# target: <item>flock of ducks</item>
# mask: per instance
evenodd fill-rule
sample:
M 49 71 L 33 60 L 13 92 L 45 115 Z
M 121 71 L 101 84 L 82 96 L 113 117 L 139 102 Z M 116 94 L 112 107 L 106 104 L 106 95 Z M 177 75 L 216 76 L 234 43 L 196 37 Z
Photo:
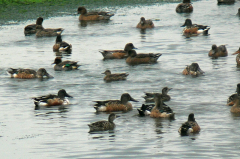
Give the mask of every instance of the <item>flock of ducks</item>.
M 116 100 L 94 101 L 95 103 L 94 107 L 97 112 L 109 112 L 110 114 L 107 121 L 100 121 L 89 124 L 90 132 L 95 131 L 101 131 L 112 130 L 116 127 L 113 121 L 118 117 L 114 112 L 121 111 L 125 112 L 133 110 L 132 104 L 129 101 L 139 102 L 129 95 L 131 94 L 125 93 L 121 95 L 120 100 Z M 172 98 L 167 94 L 172 88 L 164 87 L 161 93 L 150 93 L 146 92 L 144 97 L 146 104 L 142 104 L 142 107 L 138 109 L 139 116 L 149 116 L 153 118 L 165 118 L 174 119 L 175 114 L 171 108 L 164 103 Z M 126 63 L 130 65 L 134 65 L 150 63 L 156 63 L 158 59 L 162 54 L 160 53 L 142 53 L 138 54 L 134 49 L 136 49 L 132 43 L 127 43 L 123 50 L 100 50 L 104 60 L 111 59 L 126 59 Z M 44 18 L 40 17 L 36 20 L 36 24 L 30 24 L 24 28 L 24 35 L 30 35 L 34 34 L 38 37 L 49 36 L 56 36 L 56 41 L 53 47 L 53 51 L 71 53 L 72 49 L 72 45 L 62 40 L 61 35 L 64 29 L 62 28 L 44 28 L 42 25 Z M 42 106 L 50 106 L 67 105 L 71 102 L 66 98 L 73 98 L 63 89 L 59 90 L 57 95 L 51 94 L 33 98 L 36 110 L 37 109 Z M 53 78 L 43 67 L 36 71 L 31 69 L 18 69 L 10 68 L 6 71 L 11 75 L 11 78 L 31 79 L 32 78 Z M 80 21 L 103 20 L 108 20 L 115 15 L 108 12 L 87 12 L 86 7 L 79 7 L 77 11 L 80 14 L 79 19 Z M 183 34 L 187 37 L 192 36 L 196 36 L 200 34 L 207 35 L 210 28 L 209 26 L 205 25 L 192 24 L 191 19 L 186 19 L 182 27 L 184 27 Z M 181 125 L 178 131 L 182 135 L 187 135 L 190 133 L 199 133 L 200 128 L 194 117 L 193 113 L 188 115 L 188 120 Z M 76 69 L 80 66 L 77 61 L 62 61 L 62 57 L 56 57 L 53 63 L 55 71 L 68 71 Z M 228 105 L 232 105 L 231 112 L 234 113 L 240 113 L 240 105 L 239 101 L 240 95 L 240 85 L 238 83 L 236 93 L 230 96 L 227 101 Z M 224 57 L 228 55 L 225 45 L 215 46 L 217 45 L 212 45 L 212 49 L 210 50 L 208 55 L 213 58 Z M 107 82 L 125 80 L 129 74 L 125 73 L 118 73 L 112 74 L 110 70 L 106 70 L 103 74 L 105 74 L 104 80 Z M 197 62 L 193 63 L 185 68 L 182 73 L 184 75 L 198 76 L 204 74 Z M 190 13 L 194 10 L 190 0 L 183 0 L 176 8 L 176 13 Z M 141 29 L 154 28 L 154 24 L 151 20 L 147 20 L 143 17 L 141 17 L 139 22 L 136 27 Z M 237 54 L 236 60 L 238 65 L 240 65 L 240 49 L 233 54 Z

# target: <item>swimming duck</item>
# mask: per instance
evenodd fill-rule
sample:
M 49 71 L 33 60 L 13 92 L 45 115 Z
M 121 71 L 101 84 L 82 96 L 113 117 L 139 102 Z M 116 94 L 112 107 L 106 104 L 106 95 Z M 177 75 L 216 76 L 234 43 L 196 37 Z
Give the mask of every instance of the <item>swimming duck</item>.
M 102 53 L 102 54 L 105 60 L 106 59 L 122 59 L 127 57 L 128 51 L 133 50 L 131 49 L 136 49 L 132 43 L 127 43 L 125 46 L 124 50 L 101 50 L 98 52 Z
M 192 63 L 191 65 L 187 65 L 187 67 L 183 70 L 182 74 L 185 75 L 195 75 L 196 76 L 204 74 L 204 71 L 201 70 L 198 64 L 199 63 Z
M 104 79 L 106 82 L 117 81 L 122 80 L 126 80 L 126 77 L 130 74 L 124 73 L 119 73 L 111 74 L 111 71 L 110 70 L 106 70 L 103 74 L 107 75 L 104 77 Z
M 236 95 L 240 96 L 240 83 L 238 83 L 237 86 L 236 93 L 235 93 L 230 96 L 229 97 L 227 100 L 227 105 L 231 106 L 234 105 L 233 99 L 234 101 L 234 96 Z
M 141 16 L 140 21 L 137 25 L 136 27 L 141 29 L 152 28 L 154 27 L 154 25 L 152 21 L 153 20 L 148 19 L 150 20 L 146 20 L 144 19 L 146 18 L 142 17 Z
M 177 5 L 176 10 L 177 13 L 191 13 L 193 10 L 193 6 L 191 4 L 191 0 L 183 0 L 183 2 Z
M 132 104 L 128 101 L 131 101 L 138 102 L 138 101 L 132 98 L 128 93 L 125 93 L 121 95 L 121 99 L 119 100 L 114 100 L 98 101 L 93 101 L 97 103 L 94 105 L 94 109 L 95 108 L 97 112 L 104 112 L 121 111 L 128 111 L 132 110 Z
M 156 63 L 158 59 L 162 54 L 160 53 L 155 53 L 157 54 L 152 53 L 138 54 L 137 54 L 135 50 L 132 50 L 128 51 L 128 56 L 126 60 L 126 63 L 131 65 L 144 64 L 152 63 Z
M 62 62 L 62 58 L 60 57 L 56 57 L 53 64 L 55 64 L 54 69 L 56 71 L 68 71 L 76 69 L 79 69 L 77 68 L 81 65 L 76 64 L 79 62 L 77 61 L 71 61 L 67 60 Z
M 188 119 L 189 120 L 182 124 L 183 125 L 179 128 L 178 132 L 182 135 L 189 135 L 191 133 L 196 133 L 200 132 L 200 127 L 196 121 L 195 120 L 194 115 L 192 112 L 190 115 L 189 113 Z
M 221 45 L 217 47 L 218 46 L 214 44 L 213 46 L 212 44 L 212 49 L 210 50 L 208 54 L 210 58 L 211 57 L 215 58 L 220 57 L 224 57 L 228 56 L 228 52 L 225 46 L 226 45 Z
M 137 109 L 139 113 L 140 116 L 147 116 L 151 114 L 151 111 L 155 105 L 156 104 L 142 104 L 141 108 L 139 109 L 140 108 Z M 167 112 L 167 111 L 172 112 L 172 109 L 163 102 L 163 110 Z
M 68 97 L 71 98 L 73 97 L 68 94 L 67 93 L 64 89 L 60 89 L 62 90 L 59 90 L 57 95 L 51 94 L 45 96 L 35 97 L 31 98 L 34 100 L 34 103 L 36 107 L 43 106 L 55 106 L 64 105 L 68 105 L 70 104 L 69 100 L 64 97 Z
M 108 118 L 108 121 L 99 121 L 89 124 L 88 125 L 90 129 L 89 133 L 90 132 L 98 131 L 102 131 L 113 130 L 115 127 L 115 123 L 113 122 L 118 116 L 115 115 L 117 114 L 111 113 Z
M 48 73 L 44 68 L 41 68 L 37 71 L 30 69 L 16 69 L 10 68 L 6 71 L 11 75 L 11 78 L 18 78 L 25 79 L 40 78 L 45 78 L 43 77 L 49 78 L 53 78 L 53 76 L 49 74 Z
M 238 8 L 238 13 L 235 15 L 240 16 L 240 8 Z
M 239 48 L 236 52 L 231 55 L 233 55 L 237 54 L 236 58 L 236 62 L 239 67 L 240 63 L 240 46 Z
M 184 24 L 180 27 L 186 27 L 183 30 L 183 35 L 189 36 L 193 35 L 197 35 L 202 33 L 204 35 L 208 35 L 208 30 L 211 28 L 208 26 L 200 25 L 196 24 L 192 24 L 192 23 L 191 19 L 186 19 Z
M 111 17 L 115 15 L 113 14 L 108 13 L 110 12 L 90 12 L 88 13 L 85 7 L 78 7 L 78 14 L 80 14 L 79 19 L 81 22 L 82 20 L 85 21 L 100 20 L 109 20 L 110 18 Z
M 56 36 L 62 33 L 64 29 L 62 28 L 45 28 L 41 25 L 38 25 L 37 23 L 36 28 L 36 36 L 39 37 L 45 37 Z
M 162 90 L 163 101 L 168 101 L 172 98 L 167 94 L 172 88 L 164 87 Z M 154 102 L 154 95 L 157 93 L 151 93 L 145 92 L 145 96 L 142 98 L 144 98 L 146 102 Z
M 231 4 L 235 3 L 235 0 L 218 0 L 218 4 Z
M 233 105 L 230 110 L 231 113 L 240 113 L 240 105 L 239 100 L 240 96 L 238 94 L 234 94 L 232 97 L 232 101 L 226 105 L 229 105 L 233 103 Z
M 36 26 L 38 25 L 42 25 L 43 19 L 44 18 L 41 17 L 37 18 L 36 23 L 37 24 L 33 24 L 27 25 L 24 29 L 24 34 L 27 35 L 35 34 L 36 32 Z
M 57 35 L 55 45 L 54 43 L 53 50 L 55 52 L 60 51 L 61 52 L 62 51 L 70 53 L 72 50 L 72 45 L 67 43 L 68 42 L 62 41 L 61 35 L 59 35 L 61 34 Z
M 152 109 L 150 115 L 150 117 L 155 118 L 169 118 L 174 119 L 175 113 L 174 114 L 172 110 L 169 106 L 167 109 L 164 109 L 163 98 L 162 94 L 158 93 L 156 93 L 154 97 L 155 102 L 155 106 Z

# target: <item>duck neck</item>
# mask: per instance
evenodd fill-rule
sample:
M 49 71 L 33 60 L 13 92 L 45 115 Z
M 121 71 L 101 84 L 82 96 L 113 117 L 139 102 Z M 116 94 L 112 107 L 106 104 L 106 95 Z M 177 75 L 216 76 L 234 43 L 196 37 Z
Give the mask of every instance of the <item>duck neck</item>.
M 162 99 L 159 99 L 159 100 L 155 102 L 155 106 L 156 106 L 158 110 L 162 110 L 163 108 L 163 103 Z

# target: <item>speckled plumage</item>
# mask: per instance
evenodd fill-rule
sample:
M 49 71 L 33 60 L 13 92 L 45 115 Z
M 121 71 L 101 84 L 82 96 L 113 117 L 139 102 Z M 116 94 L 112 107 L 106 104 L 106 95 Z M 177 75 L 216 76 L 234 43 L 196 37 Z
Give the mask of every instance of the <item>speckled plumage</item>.
M 168 101 L 172 98 L 167 94 L 172 88 L 164 87 L 162 90 L 163 101 Z M 145 96 L 143 97 L 145 100 L 145 102 L 154 102 L 154 95 L 157 93 L 153 93 L 145 92 Z
M 115 123 L 113 122 L 115 118 L 116 119 L 117 118 L 116 114 L 112 113 L 111 113 L 108 118 L 108 121 L 99 121 L 89 124 L 88 125 L 90 129 L 89 133 L 90 132 L 98 131 L 102 131 L 113 130 L 115 127 Z
M 104 80 L 107 82 L 116 81 L 122 80 L 126 80 L 126 79 L 129 74 L 125 73 L 118 73 L 112 74 L 110 70 L 106 70 L 103 74 L 105 74 Z

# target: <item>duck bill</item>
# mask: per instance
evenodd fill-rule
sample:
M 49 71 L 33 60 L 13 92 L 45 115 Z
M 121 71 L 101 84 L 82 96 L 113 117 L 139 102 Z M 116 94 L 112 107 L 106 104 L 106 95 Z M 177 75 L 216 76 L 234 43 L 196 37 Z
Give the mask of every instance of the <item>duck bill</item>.
M 240 52 L 238 51 L 236 51 L 236 52 L 231 55 L 234 55 L 239 54 Z
M 66 93 L 65 97 L 73 98 L 73 97 Z
M 230 106 L 234 105 L 234 102 L 232 101 L 226 104 L 228 105 L 226 106 Z
M 49 74 L 45 75 L 48 77 L 46 78 L 55 78 L 51 75 Z
M 199 66 L 198 70 L 201 74 L 206 73 L 200 69 L 200 68 Z
M 130 101 L 137 102 L 138 102 L 138 101 L 131 97 L 130 96 Z

